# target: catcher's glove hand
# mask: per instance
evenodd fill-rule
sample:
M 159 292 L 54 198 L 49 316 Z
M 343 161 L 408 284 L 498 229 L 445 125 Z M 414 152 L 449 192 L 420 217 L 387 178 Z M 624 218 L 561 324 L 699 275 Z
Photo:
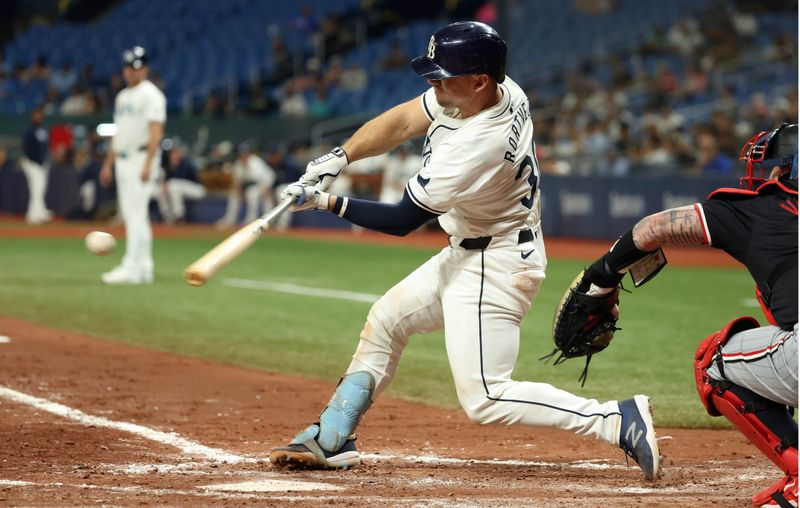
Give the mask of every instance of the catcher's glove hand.
M 585 383 L 592 355 L 605 349 L 613 338 L 619 314 L 617 306 L 619 299 L 619 286 L 606 294 L 598 296 L 587 295 L 591 283 L 584 276 L 585 270 L 580 272 L 565 293 L 555 311 L 553 325 L 553 339 L 556 347 L 550 354 L 542 358 L 545 362 L 559 352 L 559 356 L 553 364 L 557 365 L 568 359 L 583 356 L 587 357 L 585 368 L 579 379 L 583 387 Z

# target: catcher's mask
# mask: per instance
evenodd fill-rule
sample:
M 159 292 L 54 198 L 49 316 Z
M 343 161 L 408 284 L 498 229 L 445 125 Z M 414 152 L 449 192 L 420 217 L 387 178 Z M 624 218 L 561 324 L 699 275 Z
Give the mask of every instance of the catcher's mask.
M 796 159 L 798 148 L 798 125 L 785 123 L 773 131 L 761 131 L 750 139 L 742 148 L 739 159 L 745 163 L 745 176 L 739 179 L 741 189 L 754 190 L 767 179 L 772 168 L 776 166 L 783 168 L 792 168 L 790 178 L 797 178 Z M 758 170 L 760 176 L 755 175 Z

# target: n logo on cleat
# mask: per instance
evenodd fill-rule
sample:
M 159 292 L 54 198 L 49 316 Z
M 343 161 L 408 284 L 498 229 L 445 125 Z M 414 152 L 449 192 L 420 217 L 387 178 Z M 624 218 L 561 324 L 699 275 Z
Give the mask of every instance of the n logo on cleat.
M 636 423 L 631 423 L 625 435 L 625 439 L 631 443 L 632 447 L 636 447 L 639 439 L 640 439 L 644 431 L 640 429 L 637 434 Z

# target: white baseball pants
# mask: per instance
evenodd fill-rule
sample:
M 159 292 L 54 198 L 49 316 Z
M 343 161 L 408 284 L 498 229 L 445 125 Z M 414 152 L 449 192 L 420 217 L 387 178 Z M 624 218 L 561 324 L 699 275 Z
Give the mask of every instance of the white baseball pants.
M 206 188 L 200 183 L 185 179 L 173 178 L 166 181 L 162 188 L 159 188 L 156 194 L 156 198 L 161 216 L 168 220 L 181 220 L 185 218 L 185 202 L 187 199 L 198 200 L 204 198 L 206 194 Z
M 27 222 L 36 224 L 49 220 L 52 216 L 51 212 L 46 208 L 45 198 L 47 187 L 49 171 L 47 167 L 39 164 L 25 157 L 20 157 L 20 165 L 26 177 L 29 191 L 29 197 L 26 218 Z
M 265 210 L 271 209 L 274 205 L 274 200 L 272 197 L 269 184 L 265 183 L 248 185 L 244 190 L 246 209 L 244 220 L 246 224 L 256 219 L 260 214 L 262 202 Z M 236 191 L 231 191 L 228 197 L 226 212 L 221 220 L 232 224 L 236 222 L 241 204 L 241 198 L 240 193 Z
M 149 216 L 148 205 L 154 189 L 158 168 L 159 155 L 153 157 L 150 179 L 146 182 L 141 181 L 141 175 L 146 159 L 146 153 L 142 151 L 129 154 L 125 158 L 117 157 L 115 161 L 115 171 L 118 207 L 124 222 L 126 233 L 126 248 L 122 263 L 123 267 L 132 271 L 139 272 L 152 273 L 153 268 L 152 245 L 152 234 Z
M 495 238 L 485 250 L 466 250 L 459 246 L 460 238 L 451 237 L 449 245 L 387 292 L 371 309 L 348 373 L 367 370 L 375 377 L 376 387 L 373 399 L 387 387 L 392 379 L 409 336 L 444 328 L 447 353 L 460 404 L 471 420 L 481 423 L 501 423 L 560 428 L 618 445 L 621 420 L 618 403 L 614 400 L 604 403 L 576 396 L 545 383 L 513 381 L 511 375 L 518 357 L 521 319 L 527 314 L 545 276 L 546 256 L 541 233 L 537 227 L 534 242 L 517 245 L 517 237 Z

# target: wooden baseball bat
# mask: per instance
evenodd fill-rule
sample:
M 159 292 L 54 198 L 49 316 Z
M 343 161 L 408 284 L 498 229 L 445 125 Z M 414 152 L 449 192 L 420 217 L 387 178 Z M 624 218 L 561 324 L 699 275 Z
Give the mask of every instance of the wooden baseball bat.
M 200 258 L 187 267 L 184 271 L 184 279 L 190 286 L 201 286 L 216 273 L 236 258 L 252 245 L 270 225 L 271 221 L 278 217 L 292 205 L 292 199 L 286 199 L 269 212 L 240 229 L 221 242 Z

